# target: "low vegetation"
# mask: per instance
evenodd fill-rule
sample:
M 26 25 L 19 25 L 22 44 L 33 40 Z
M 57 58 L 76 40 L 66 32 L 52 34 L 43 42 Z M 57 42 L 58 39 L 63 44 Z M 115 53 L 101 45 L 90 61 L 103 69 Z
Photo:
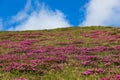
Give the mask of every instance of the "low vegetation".
M 13 32 L 7 31 L 0 32 L 0 80 L 120 80 L 120 28 L 106 27 L 99 26 L 95 27 L 93 26 L 91 27 L 82 27 L 64 28 L 49 30 L 26 31 L 17 31 Z

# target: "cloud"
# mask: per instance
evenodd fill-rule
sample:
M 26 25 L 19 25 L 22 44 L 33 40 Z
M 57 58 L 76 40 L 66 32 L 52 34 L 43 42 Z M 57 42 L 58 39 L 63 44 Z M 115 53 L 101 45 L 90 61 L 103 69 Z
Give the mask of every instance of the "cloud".
M 25 20 L 26 20 L 29 15 L 28 13 L 30 12 L 31 8 L 31 0 L 28 0 L 26 4 L 24 9 L 20 11 L 14 16 L 11 17 L 13 18 L 11 18 L 9 23 L 11 24 L 15 23 L 19 23 Z
M 36 7 L 35 5 L 36 8 L 33 9 L 33 6 L 31 4 L 31 0 L 28 0 L 26 5 L 24 9 L 22 11 L 18 12 L 19 13 L 15 16 L 13 16 L 11 21 L 13 22 L 11 23 L 20 23 L 18 24 L 14 27 L 11 27 L 7 30 L 31 30 L 46 29 L 51 29 L 58 28 L 67 27 L 71 26 L 67 20 L 66 19 L 65 15 L 59 10 L 52 11 L 51 9 L 44 4 L 42 3 L 40 3 L 36 0 L 35 3 Z M 27 13 L 30 12 L 30 14 Z M 31 9 L 31 13 L 30 11 Z
M 0 19 L 0 30 L 4 29 L 3 28 L 3 23 L 1 17 Z
M 120 26 L 120 7 L 119 3 L 120 5 L 120 0 L 90 0 L 87 5 L 85 17 L 85 20 L 81 23 L 83 24 L 79 24 L 85 26 L 97 25 L 112 26 Z

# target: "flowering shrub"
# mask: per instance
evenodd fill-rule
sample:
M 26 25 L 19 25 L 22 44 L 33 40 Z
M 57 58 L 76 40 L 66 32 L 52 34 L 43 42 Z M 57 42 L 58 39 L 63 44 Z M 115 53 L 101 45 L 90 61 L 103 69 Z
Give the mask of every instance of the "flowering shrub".
M 69 31 L 69 29 L 65 31 L 60 31 L 58 28 L 58 31 L 53 31 L 55 32 L 49 31 L 34 31 L 14 32 L 9 32 L 5 34 L 1 34 L 0 37 L 0 74 L 6 74 L 15 75 L 13 76 L 14 80 L 30 80 L 28 79 L 33 80 L 35 79 L 32 79 L 37 77 L 39 78 L 34 80 L 44 80 L 48 79 L 63 80 L 62 77 L 68 80 L 73 78 L 73 79 L 77 80 L 79 78 L 82 80 L 96 79 L 97 80 L 98 78 L 102 80 L 120 80 L 120 35 L 119 31 L 115 32 L 112 30 L 97 30 L 99 29 L 93 30 L 89 30 L 87 31 L 83 29 L 81 31 L 81 29 Z M 23 78 L 19 76 L 24 75 L 28 76 L 28 78 Z M 16 74 L 20 74 L 17 77 Z M 52 75 L 54 75 L 53 78 L 52 77 L 51 79 Z M 32 74 L 32 78 L 30 77 Z
M 100 80 L 120 80 L 120 74 L 116 74 L 118 75 L 114 75 L 103 78 Z
M 98 68 L 94 70 L 93 69 L 89 69 L 86 71 L 81 74 L 88 76 L 86 75 L 94 74 L 98 74 L 99 73 L 104 74 L 106 71 L 104 69 Z

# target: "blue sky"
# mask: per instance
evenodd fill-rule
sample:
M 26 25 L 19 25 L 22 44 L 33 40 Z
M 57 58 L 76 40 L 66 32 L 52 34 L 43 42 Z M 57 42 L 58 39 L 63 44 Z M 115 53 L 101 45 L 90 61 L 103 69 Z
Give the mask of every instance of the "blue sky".
M 29 30 L 46 29 L 50 29 L 66 27 L 75 26 L 90 26 L 95 25 L 100 26 L 98 25 L 105 26 L 120 26 L 120 0 L 59 0 L 61 1 L 54 0 L 50 1 L 52 0 L 0 0 L 0 30 Z

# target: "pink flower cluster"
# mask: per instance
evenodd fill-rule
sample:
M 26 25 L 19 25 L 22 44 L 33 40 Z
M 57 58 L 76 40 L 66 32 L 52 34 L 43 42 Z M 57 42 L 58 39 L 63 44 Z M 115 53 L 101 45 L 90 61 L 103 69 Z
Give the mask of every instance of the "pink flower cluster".
M 103 78 L 100 80 L 120 80 L 120 74 L 116 74 L 118 75 L 114 75 Z
M 82 75 L 86 75 L 84 76 L 95 74 L 96 75 L 97 74 L 101 74 L 99 73 L 104 74 L 106 71 L 105 70 L 101 68 L 96 68 L 98 69 L 93 70 L 95 69 L 89 69 L 86 71 L 82 72 Z
M 29 71 L 41 72 L 44 73 L 44 70 L 47 70 L 54 67 L 59 67 L 60 64 L 66 62 L 66 56 L 63 52 L 62 50 L 58 52 L 59 48 L 54 48 L 50 46 L 46 46 L 48 47 L 39 47 L 39 49 L 37 50 L 32 50 L 32 52 L 29 52 L 29 50 L 24 52 L 24 54 L 19 54 L 21 55 L 13 53 L 3 54 L 0 55 L 0 67 L 7 72 L 11 71 L 12 70 L 16 70 L 24 72 Z M 62 68 L 58 68 L 60 69 Z M 54 63 L 54 66 L 53 65 Z

